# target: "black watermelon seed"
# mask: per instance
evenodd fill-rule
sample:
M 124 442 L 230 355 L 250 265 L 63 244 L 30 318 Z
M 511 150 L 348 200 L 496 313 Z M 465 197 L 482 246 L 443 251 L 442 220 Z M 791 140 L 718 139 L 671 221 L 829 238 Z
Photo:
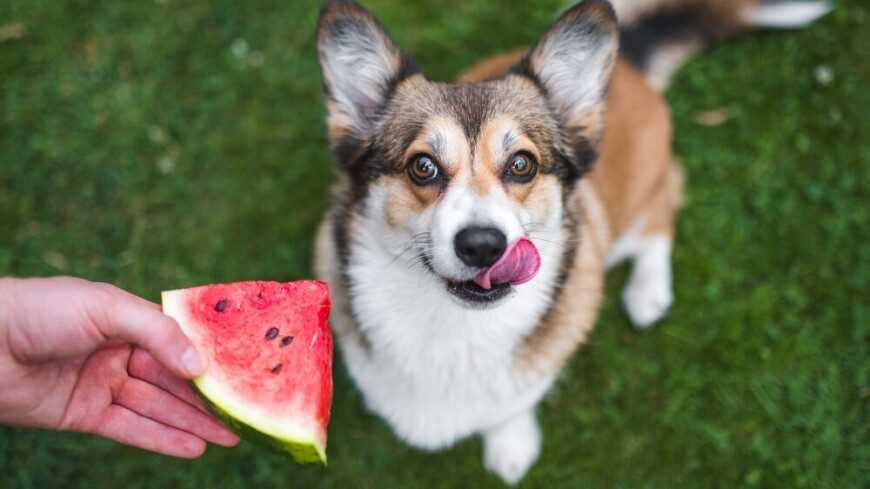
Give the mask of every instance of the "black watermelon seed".
M 282 364 L 279 363 L 272 368 L 271 371 L 274 374 L 276 374 L 280 372 L 282 368 Z
M 214 309 L 214 310 L 218 312 L 222 312 L 224 311 L 226 307 L 228 302 L 227 299 L 221 299 L 215 304 Z
M 281 343 L 281 347 L 285 347 L 291 344 L 294 338 L 293 336 L 286 336 L 282 338 Z
M 274 327 L 271 327 L 267 332 L 265 336 L 266 341 L 267 340 L 272 340 L 276 338 L 278 336 L 279 332 L 278 328 Z

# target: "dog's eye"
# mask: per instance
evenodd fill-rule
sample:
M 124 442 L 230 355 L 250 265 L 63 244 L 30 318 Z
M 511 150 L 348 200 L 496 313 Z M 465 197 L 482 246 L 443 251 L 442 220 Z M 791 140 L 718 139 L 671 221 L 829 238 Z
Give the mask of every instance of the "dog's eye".
M 407 168 L 407 172 L 412 181 L 418 185 L 426 185 L 432 183 L 438 179 L 440 175 L 439 167 L 431 157 L 424 154 L 414 156 Z
M 537 169 L 537 163 L 531 155 L 521 152 L 511 157 L 508 164 L 505 169 L 505 177 L 513 182 L 524 183 L 529 182 L 535 176 Z

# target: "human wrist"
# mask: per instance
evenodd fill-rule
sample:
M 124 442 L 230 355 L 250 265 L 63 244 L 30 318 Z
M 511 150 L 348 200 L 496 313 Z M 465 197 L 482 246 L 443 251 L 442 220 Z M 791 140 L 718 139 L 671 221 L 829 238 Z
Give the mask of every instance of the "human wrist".
M 17 401 L 21 385 L 17 385 L 18 375 L 15 374 L 18 369 L 15 359 L 11 356 L 8 343 L 9 333 L 12 323 L 14 314 L 12 307 L 15 301 L 13 297 L 16 279 L 5 277 L 0 277 L 0 424 L 19 424 L 20 405 Z
M 15 289 L 14 283 L 17 279 L 6 277 L 0 277 L 0 331 L 5 332 L 11 325 L 13 318 L 14 291 Z M 0 336 L 0 345 L 5 341 L 6 333 Z

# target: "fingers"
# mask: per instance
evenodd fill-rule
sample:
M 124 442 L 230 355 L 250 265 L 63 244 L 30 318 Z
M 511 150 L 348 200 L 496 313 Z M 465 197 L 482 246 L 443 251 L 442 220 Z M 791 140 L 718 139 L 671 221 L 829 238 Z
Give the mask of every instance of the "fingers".
M 119 339 L 136 344 L 147 350 L 162 364 L 176 375 L 186 378 L 196 377 L 204 372 L 205 366 L 202 359 L 190 342 L 184 335 L 175 320 L 162 313 L 158 306 L 119 289 L 115 288 L 115 297 L 113 303 L 102 316 L 105 324 L 99 325 L 106 336 Z
M 122 406 L 112 404 L 107 410 L 103 421 L 94 430 L 95 434 L 126 444 L 154 452 L 182 458 L 196 458 L 204 453 L 206 446 L 205 441 L 189 433 L 164 425 L 140 415 Z
M 179 377 L 161 365 L 150 353 L 140 348 L 134 348 L 127 367 L 129 375 L 154 385 L 199 408 L 205 412 L 209 412 L 200 398 L 195 394 L 188 381 Z
M 206 441 L 229 447 L 234 446 L 239 442 L 238 437 L 206 413 L 147 382 L 132 378 L 127 380 L 122 388 L 115 398 L 114 402 L 156 422 L 190 433 Z

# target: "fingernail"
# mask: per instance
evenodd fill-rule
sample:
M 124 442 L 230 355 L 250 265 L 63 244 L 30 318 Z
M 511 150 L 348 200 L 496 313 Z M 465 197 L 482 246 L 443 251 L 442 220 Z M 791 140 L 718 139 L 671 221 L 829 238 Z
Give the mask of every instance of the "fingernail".
M 184 368 L 191 376 L 198 376 L 204 373 L 204 365 L 202 359 L 198 353 L 193 347 L 190 347 L 182 354 L 181 361 Z
M 240 442 L 240 438 L 234 433 L 226 428 L 223 428 L 224 431 L 221 435 L 221 439 L 219 442 L 220 445 L 228 447 L 234 447 Z

